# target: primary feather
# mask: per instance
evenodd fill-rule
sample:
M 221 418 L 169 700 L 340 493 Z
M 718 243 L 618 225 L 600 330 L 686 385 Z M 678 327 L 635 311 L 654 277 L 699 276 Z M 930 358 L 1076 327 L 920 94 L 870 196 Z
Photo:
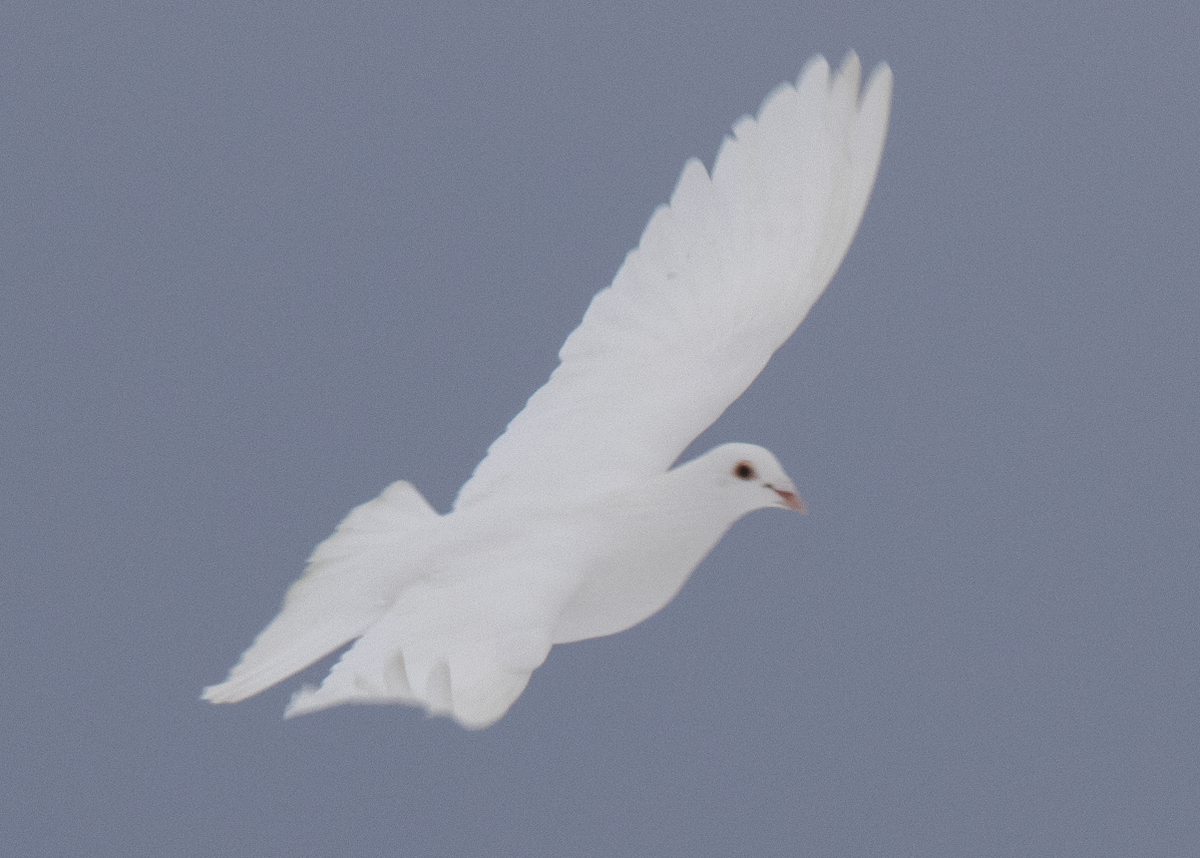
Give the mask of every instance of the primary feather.
M 807 63 L 796 86 L 782 85 L 765 100 L 757 121 L 745 116 L 719 149 L 711 179 L 699 161 L 688 161 L 669 204 L 656 211 L 609 287 L 596 294 L 582 322 L 561 347 L 559 366 L 495 442 L 457 496 L 456 509 L 498 493 L 541 492 L 587 480 L 615 484 L 660 473 L 743 392 L 798 325 L 834 275 L 861 220 L 882 154 L 891 90 L 891 70 L 880 65 L 859 100 L 860 61 L 851 53 L 831 82 L 829 66 L 820 56 Z
M 470 727 L 488 726 L 507 711 L 554 644 L 620 632 L 662 608 L 736 519 L 755 509 L 773 506 L 803 510 L 789 478 L 769 450 L 731 443 L 668 471 L 685 447 L 738 397 L 802 320 L 836 271 L 860 223 L 880 161 L 890 106 L 891 72 L 884 64 L 876 68 L 860 98 L 860 64 L 852 52 L 834 76 L 822 57 L 809 61 L 795 86 L 783 85 L 765 99 L 757 118 L 744 117 L 721 146 L 711 176 L 697 160 L 687 162 L 669 205 L 659 207 L 608 289 L 602 289 L 560 351 L 560 365 L 495 442 L 460 492 L 452 512 L 440 517 L 407 482 L 393 483 L 379 498 L 357 507 L 313 554 L 303 577 L 288 590 L 282 610 L 246 651 L 225 682 L 204 689 L 205 700 L 230 703 L 254 695 L 354 640 L 319 688 L 305 687 L 293 697 L 288 716 L 349 702 L 396 702 L 418 705 Z

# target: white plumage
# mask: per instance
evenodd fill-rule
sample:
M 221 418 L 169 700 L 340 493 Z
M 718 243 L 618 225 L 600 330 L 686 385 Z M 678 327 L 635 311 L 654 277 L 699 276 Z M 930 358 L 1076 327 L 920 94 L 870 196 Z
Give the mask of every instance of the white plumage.
M 860 98 L 860 64 L 852 52 L 834 77 L 821 56 L 809 61 L 795 86 L 782 85 L 765 100 L 757 118 L 743 117 L 718 152 L 711 179 L 699 161 L 688 161 L 669 204 L 657 210 L 609 288 L 600 291 L 560 352 L 560 365 L 489 449 L 447 515 L 438 515 L 408 482 L 393 483 L 377 498 L 356 508 L 314 552 L 304 574 L 288 591 L 281 611 L 244 654 L 225 682 L 204 689 L 204 700 L 236 703 L 273 685 L 354 640 L 322 684 L 297 691 L 285 713 L 290 716 L 353 701 L 415 704 L 476 729 L 497 721 L 516 700 L 552 645 L 620 632 L 660 610 L 733 523 L 751 510 L 772 506 L 804 510 L 791 482 L 772 453 L 754 445 L 728 444 L 668 471 L 685 447 L 740 395 L 799 324 L 839 267 L 861 220 L 880 161 L 890 106 L 891 72 L 877 66 Z

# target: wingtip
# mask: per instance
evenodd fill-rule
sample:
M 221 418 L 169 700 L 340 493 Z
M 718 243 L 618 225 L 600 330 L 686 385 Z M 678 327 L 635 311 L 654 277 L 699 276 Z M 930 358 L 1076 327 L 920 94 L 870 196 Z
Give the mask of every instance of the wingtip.
M 840 77 L 848 75 L 856 79 L 861 78 L 861 61 L 856 51 L 851 49 L 846 52 L 838 69 L 838 76 Z
M 803 79 L 816 70 L 821 69 L 827 74 L 830 70 L 830 66 L 825 56 L 821 52 L 813 55 L 804 63 L 798 76 L 798 82 Z
M 229 702 L 222 690 L 222 684 L 207 686 L 203 688 L 199 699 L 214 704 L 219 704 Z
M 310 684 L 306 684 L 292 694 L 283 712 L 283 718 L 287 720 L 313 711 L 320 707 L 313 708 L 309 702 L 316 694 L 317 688 Z
M 872 70 L 863 89 L 864 94 L 862 100 L 865 101 L 869 98 L 881 98 L 886 101 L 890 101 L 894 80 L 892 69 L 887 62 L 880 62 Z
M 853 93 L 861 104 L 871 98 L 880 98 L 889 102 L 893 83 L 893 74 L 888 62 L 880 62 L 871 69 L 864 86 L 862 82 L 862 62 L 857 52 L 852 49 L 847 51 L 836 71 L 832 69 L 826 57 L 818 52 L 805 62 L 793 86 L 797 89 L 803 89 L 806 82 L 810 86 L 816 85 L 820 89 L 837 87 Z M 764 101 L 764 105 L 774 95 L 774 91 Z

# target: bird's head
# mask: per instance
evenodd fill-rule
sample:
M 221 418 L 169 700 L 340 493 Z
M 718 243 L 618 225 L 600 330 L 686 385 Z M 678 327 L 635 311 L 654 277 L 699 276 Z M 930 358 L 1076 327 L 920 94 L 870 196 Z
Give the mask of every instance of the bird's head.
M 742 514 L 761 508 L 774 507 L 789 509 L 802 514 L 806 513 L 806 508 L 793 483 L 776 458 L 769 450 L 756 445 L 741 443 L 732 443 L 718 446 L 689 464 L 715 484 L 720 494 L 730 499 L 731 503 Z

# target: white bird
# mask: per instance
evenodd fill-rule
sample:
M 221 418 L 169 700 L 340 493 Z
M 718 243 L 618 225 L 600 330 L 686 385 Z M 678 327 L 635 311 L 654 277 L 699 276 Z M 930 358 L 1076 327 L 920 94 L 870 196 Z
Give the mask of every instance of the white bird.
M 306 685 L 292 697 L 286 717 L 353 702 L 393 702 L 419 706 L 473 729 L 491 725 L 509 709 L 555 644 L 614 634 L 639 623 L 665 606 L 735 521 L 753 510 L 774 506 L 805 512 L 795 487 L 773 454 L 757 445 L 727 443 L 672 469 L 683 450 L 745 390 L 803 319 L 839 267 L 860 222 L 878 170 L 889 116 L 892 76 L 886 64 L 876 67 L 860 97 L 860 62 L 851 52 L 835 75 L 819 55 L 806 65 L 795 85 L 783 84 L 765 99 L 757 118 L 743 117 L 720 147 L 711 176 L 697 159 L 687 162 L 669 205 L 658 208 L 610 286 L 598 293 L 560 351 L 560 365 L 492 445 L 446 515 L 439 515 L 408 481 L 394 482 L 377 498 L 356 508 L 313 553 L 303 576 L 289 588 L 279 615 L 262 631 L 223 683 L 205 688 L 204 700 L 232 703 L 259 693 L 354 640 L 318 688 Z

